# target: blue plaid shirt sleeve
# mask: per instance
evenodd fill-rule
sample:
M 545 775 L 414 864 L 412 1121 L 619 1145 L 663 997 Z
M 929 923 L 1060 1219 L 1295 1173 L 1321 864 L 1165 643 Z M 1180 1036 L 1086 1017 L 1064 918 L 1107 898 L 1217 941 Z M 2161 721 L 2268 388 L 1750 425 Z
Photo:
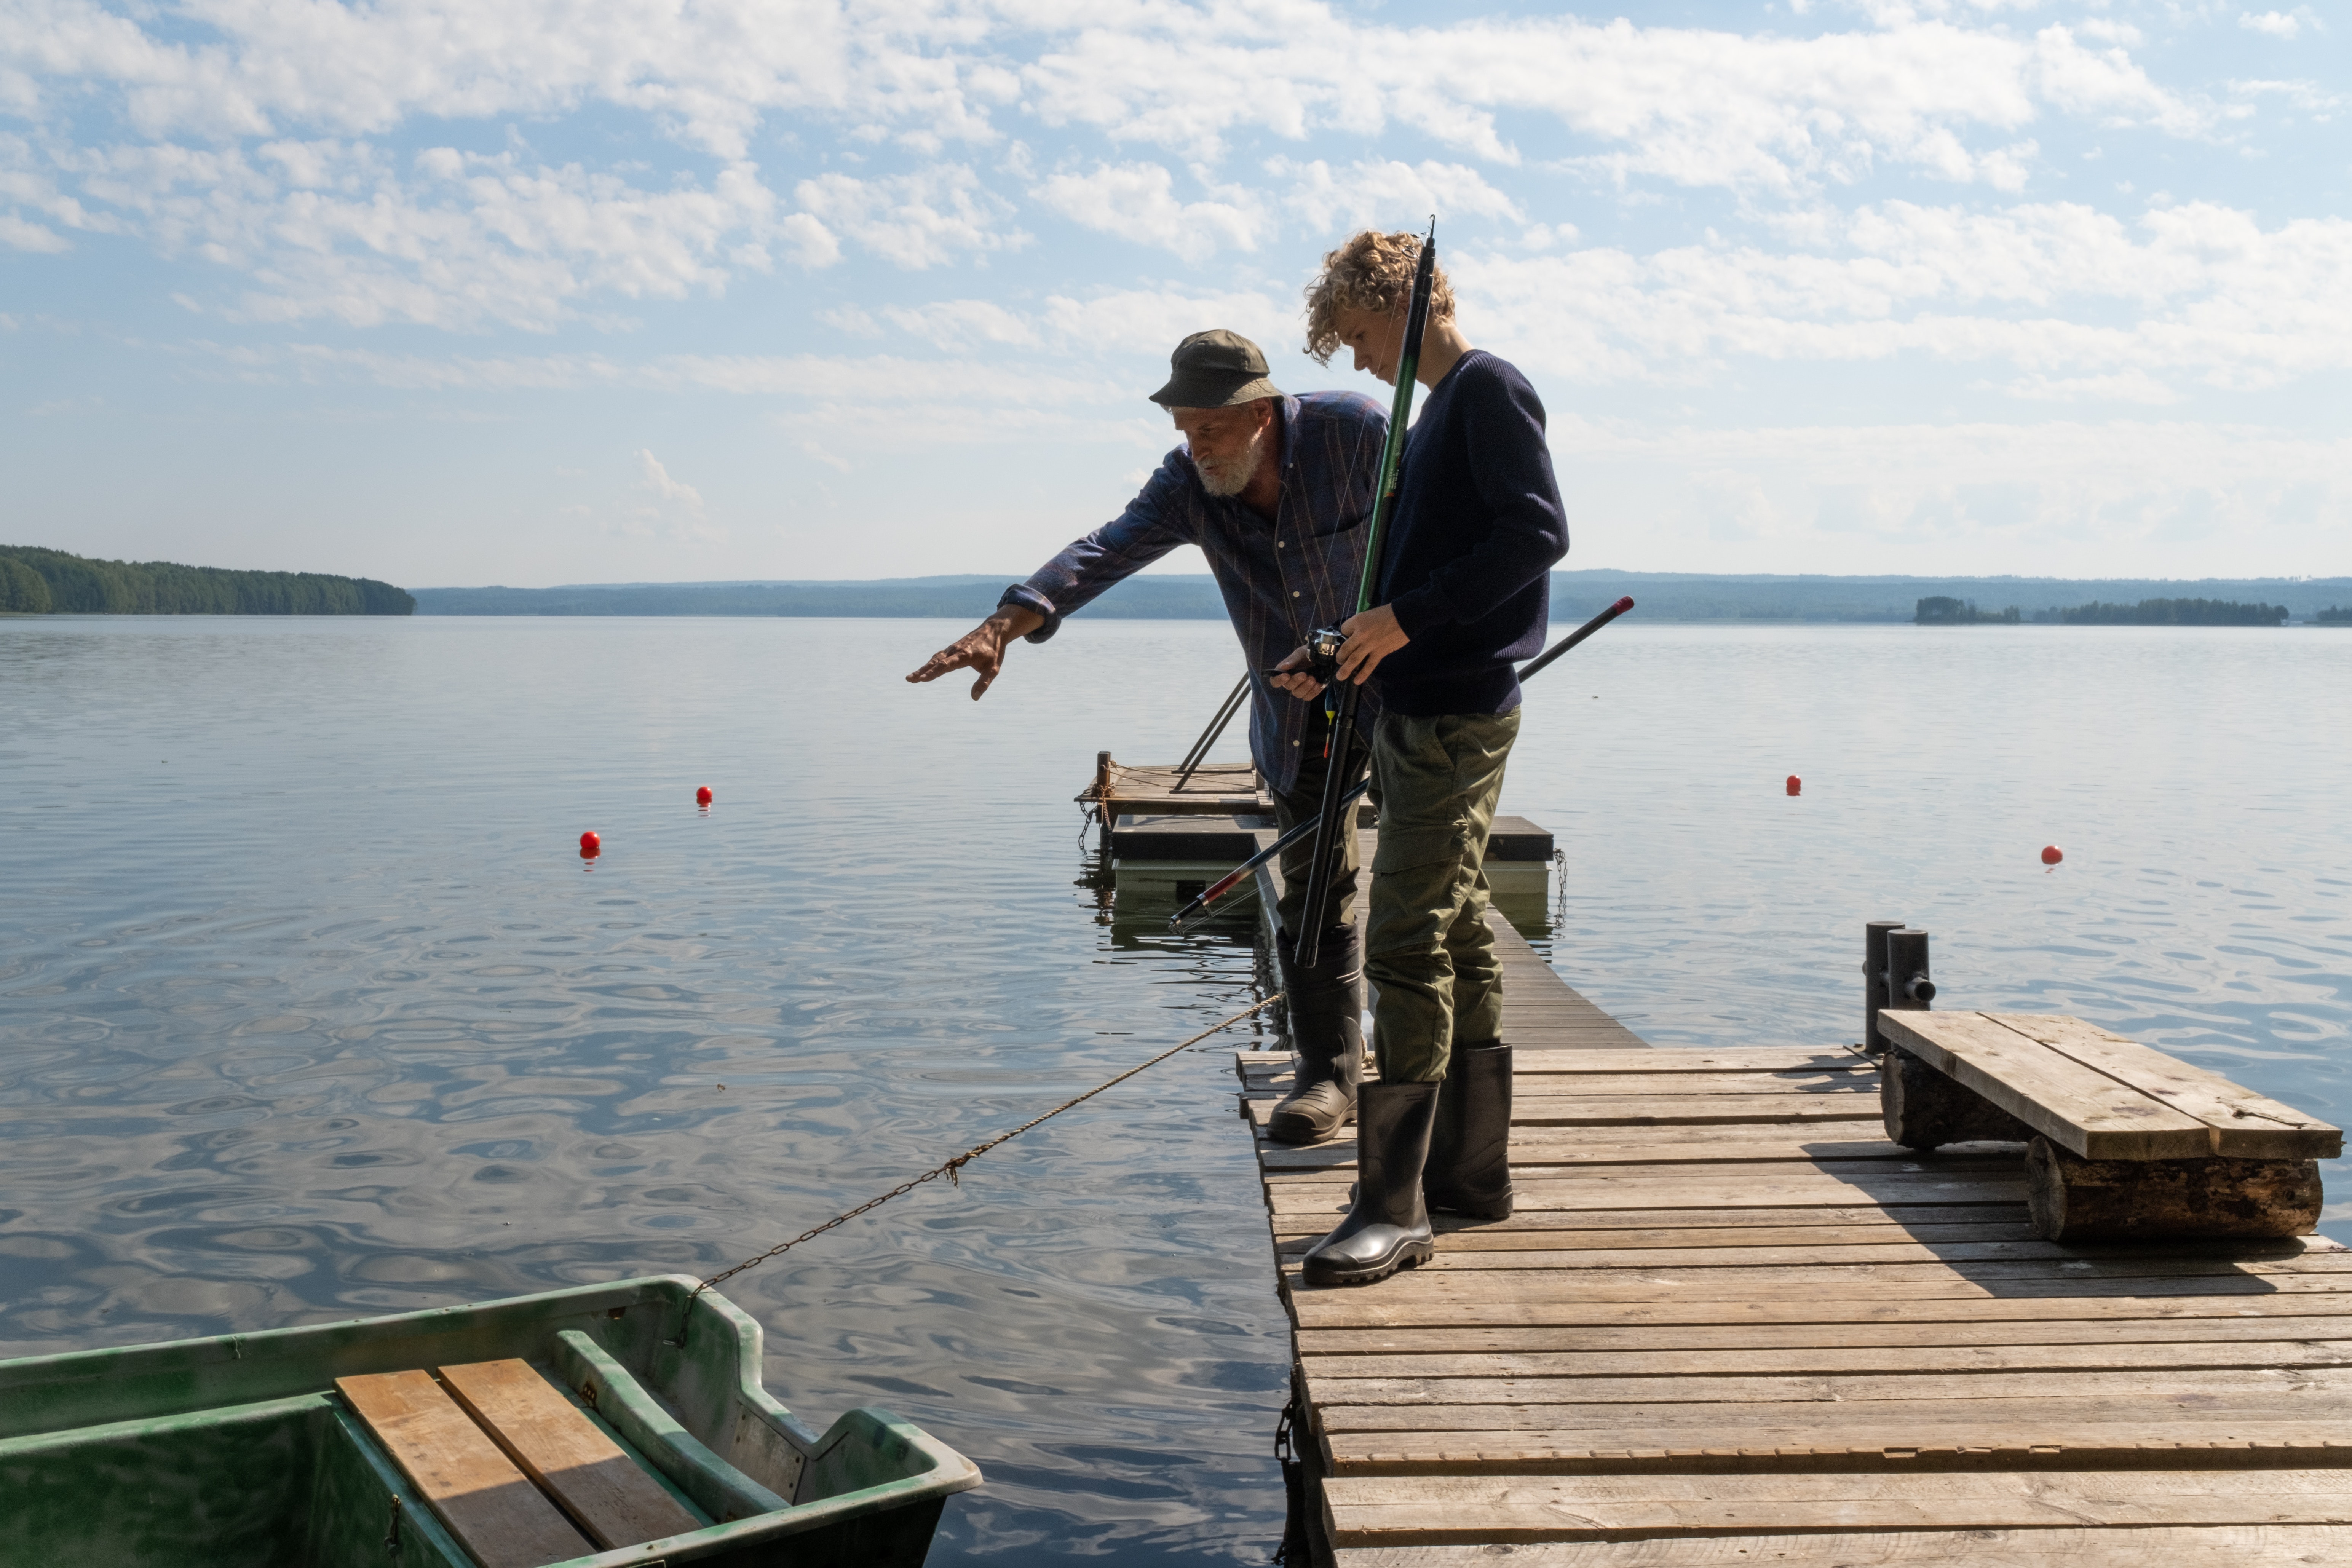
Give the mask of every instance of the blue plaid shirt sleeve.
M 1120 581 L 1181 546 L 1200 542 L 1199 516 L 1191 500 L 1194 487 L 1180 453 L 1171 453 L 1119 517 L 1072 543 L 1024 582 L 1007 588 L 998 603 L 1022 605 L 1044 616 L 1044 624 L 1026 636 L 1027 642 L 1043 643 L 1058 630 L 1064 618 L 1078 610 Z

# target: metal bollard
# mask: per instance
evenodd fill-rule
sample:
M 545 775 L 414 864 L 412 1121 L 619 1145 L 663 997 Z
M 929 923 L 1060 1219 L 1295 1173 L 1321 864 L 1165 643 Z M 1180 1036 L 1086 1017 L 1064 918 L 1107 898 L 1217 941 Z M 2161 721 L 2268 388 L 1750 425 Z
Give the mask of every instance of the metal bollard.
M 1886 1004 L 1887 937 L 1890 932 L 1906 927 L 1905 921 L 1870 921 L 1865 926 L 1865 954 L 1863 965 L 1865 993 L 1865 1026 L 1862 1047 L 1871 1055 L 1882 1054 L 1887 1047 L 1878 1026 L 1878 1014 Z
M 1937 993 L 1929 973 L 1929 932 L 1907 928 L 1887 933 L 1887 964 L 1885 976 L 1887 999 L 1884 1006 L 1896 1010 L 1927 1010 Z

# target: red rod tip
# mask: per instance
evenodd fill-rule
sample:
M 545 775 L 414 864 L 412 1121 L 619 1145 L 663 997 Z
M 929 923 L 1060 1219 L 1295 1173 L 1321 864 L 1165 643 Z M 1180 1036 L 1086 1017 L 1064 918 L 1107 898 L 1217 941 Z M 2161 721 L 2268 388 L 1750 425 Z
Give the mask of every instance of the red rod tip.
M 1634 607 L 1634 600 L 1630 595 L 1621 597 L 1612 607 L 1613 612 L 1622 614 Z

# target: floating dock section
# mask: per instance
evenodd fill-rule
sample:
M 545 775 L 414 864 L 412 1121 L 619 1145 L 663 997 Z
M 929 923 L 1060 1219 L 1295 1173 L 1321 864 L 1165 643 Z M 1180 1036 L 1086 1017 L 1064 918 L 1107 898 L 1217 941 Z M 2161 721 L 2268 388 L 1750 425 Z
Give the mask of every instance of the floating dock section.
M 1874 1060 L 1848 1047 L 1650 1048 L 1566 984 L 1498 917 L 1507 966 L 1507 1037 L 1517 1047 L 1513 1150 L 1517 1212 L 1499 1224 L 1441 1219 L 1435 1261 L 1367 1289 L 1306 1289 L 1297 1258 L 1343 1213 L 1355 1164 L 1352 1140 L 1295 1150 L 1264 1137 L 1265 1112 L 1287 1086 L 1286 1054 L 1241 1052 L 1242 1109 L 1261 1163 L 1267 1216 L 1283 1298 L 1296 1326 L 1297 1384 L 1322 1558 L 1344 1568 L 1462 1568 L 1504 1561 L 1533 1568 L 1854 1568 L 1938 1563 L 1978 1568 L 2239 1568 L 2352 1563 L 2352 1254 L 2326 1240 L 2062 1245 L 2035 1238 L 2017 1144 L 1967 1143 L 1925 1157 L 1885 1140 Z

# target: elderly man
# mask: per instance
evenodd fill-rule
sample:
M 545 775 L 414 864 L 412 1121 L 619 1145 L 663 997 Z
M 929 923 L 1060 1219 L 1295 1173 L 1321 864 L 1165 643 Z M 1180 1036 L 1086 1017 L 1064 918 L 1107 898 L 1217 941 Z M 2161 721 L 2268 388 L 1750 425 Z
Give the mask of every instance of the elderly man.
M 1265 673 L 1309 634 L 1354 612 L 1387 418 L 1370 399 L 1344 393 L 1285 395 L 1269 381 L 1264 353 L 1245 337 L 1220 329 L 1189 335 L 1171 354 L 1171 377 L 1150 399 L 1167 409 L 1187 443 L 1171 452 L 1118 518 L 1073 543 L 1026 581 L 1005 589 L 994 615 L 906 678 L 920 684 L 969 667 L 977 700 L 998 677 L 1013 639 L 1044 643 L 1067 616 L 1134 572 L 1187 543 L 1204 552 L 1250 665 L 1253 695 L 1250 744 L 1284 830 L 1320 810 L 1329 723 L 1323 705 L 1278 696 Z M 1269 1135 L 1297 1144 L 1332 1137 L 1354 1112 L 1362 1059 L 1360 949 L 1353 911 L 1358 869 L 1351 806 L 1327 907 L 1335 912 L 1312 970 L 1297 963 L 1294 934 L 1304 906 L 1309 845 L 1285 854 L 1280 947 L 1292 1037 L 1299 1058 L 1293 1089 L 1271 1115 Z M 1360 713 L 1368 732 L 1378 707 L 1367 699 Z

